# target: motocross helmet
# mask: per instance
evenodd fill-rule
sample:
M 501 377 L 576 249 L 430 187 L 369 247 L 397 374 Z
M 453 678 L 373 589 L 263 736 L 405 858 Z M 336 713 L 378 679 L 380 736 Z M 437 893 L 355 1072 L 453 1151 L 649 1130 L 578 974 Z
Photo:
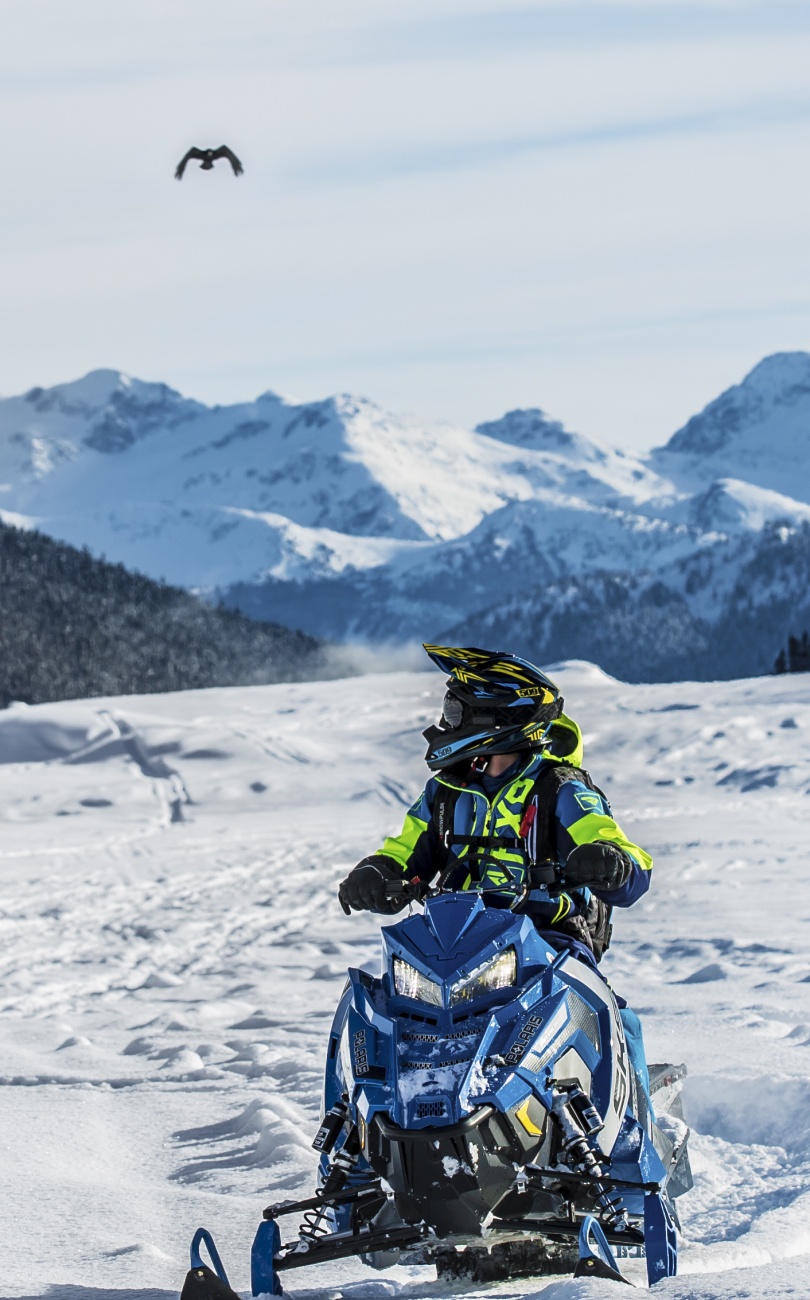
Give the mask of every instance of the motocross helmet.
M 426 761 L 431 770 L 437 771 L 469 759 L 516 751 L 537 750 L 545 747 L 548 729 L 562 711 L 563 699 L 556 685 L 534 665 L 512 654 L 487 651 L 471 647 L 459 648 L 427 645 L 423 646 L 435 664 L 449 674 L 440 722 L 422 733 L 428 742 Z

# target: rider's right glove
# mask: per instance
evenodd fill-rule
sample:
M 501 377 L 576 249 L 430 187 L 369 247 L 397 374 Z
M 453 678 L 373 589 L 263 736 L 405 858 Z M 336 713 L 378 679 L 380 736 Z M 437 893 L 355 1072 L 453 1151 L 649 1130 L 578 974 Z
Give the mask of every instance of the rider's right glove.
M 580 885 L 607 892 L 615 890 L 625 884 L 632 874 L 633 863 L 629 855 L 614 844 L 602 841 L 583 844 L 574 848 L 566 860 L 564 871 L 566 885 Z
M 372 856 L 361 861 L 340 884 L 338 894 L 341 906 L 346 914 L 350 916 L 352 908 L 357 911 L 367 910 L 381 914 L 391 915 L 402 910 L 408 900 L 404 897 L 387 897 L 386 886 L 393 881 L 404 882 L 401 869 L 393 861 L 382 856 Z

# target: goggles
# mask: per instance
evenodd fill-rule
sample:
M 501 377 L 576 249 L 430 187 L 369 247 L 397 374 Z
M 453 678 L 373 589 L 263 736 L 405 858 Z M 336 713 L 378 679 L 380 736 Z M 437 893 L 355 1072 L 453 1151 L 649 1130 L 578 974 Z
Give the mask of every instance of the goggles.
M 448 730 L 455 730 L 462 726 L 464 719 L 465 707 L 462 701 L 455 695 L 448 691 L 445 695 L 442 708 L 442 721 Z
M 491 707 L 486 711 L 474 707 L 461 699 L 451 691 L 447 691 L 443 700 L 442 713 L 439 725 L 442 730 L 456 731 L 462 728 L 496 728 L 520 726 L 531 720 L 536 707 L 532 701 L 520 702 L 526 706 L 515 709 Z

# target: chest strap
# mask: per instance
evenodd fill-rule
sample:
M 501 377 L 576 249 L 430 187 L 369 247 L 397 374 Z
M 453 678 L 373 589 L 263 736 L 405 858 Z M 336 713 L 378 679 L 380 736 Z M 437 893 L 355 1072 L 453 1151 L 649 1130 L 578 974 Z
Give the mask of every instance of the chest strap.
M 432 807 L 432 823 L 438 838 L 442 854 L 447 855 L 452 844 L 467 845 L 476 853 L 496 845 L 503 847 L 520 846 L 525 850 L 529 866 L 558 860 L 556 840 L 555 812 L 557 797 L 563 785 L 572 780 L 578 780 L 607 800 L 603 793 L 585 770 L 562 762 L 552 762 L 542 765 L 535 777 L 530 795 L 525 803 L 518 837 L 500 836 L 465 836 L 455 834 L 453 830 L 456 803 L 467 782 L 475 775 L 469 768 L 460 779 L 460 787 L 440 786 Z
M 477 847 L 494 846 L 516 846 L 522 844 L 524 840 L 511 836 L 489 835 L 478 835 L 466 836 L 453 833 L 451 829 L 445 831 L 443 843 L 448 850 L 452 843 Z
M 516 847 L 522 844 L 521 840 L 512 836 L 485 835 L 471 836 L 456 835 L 449 829 L 445 831 L 444 846 L 448 859 L 445 871 L 448 875 L 463 863 L 467 868 L 471 882 L 480 883 L 483 878 L 483 869 L 487 861 L 487 849 L 491 848 Z M 450 842 L 454 845 L 467 845 L 471 851 L 468 857 L 453 862 L 449 861 Z M 494 859 L 500 869 L 511 875 L 508 865 Z

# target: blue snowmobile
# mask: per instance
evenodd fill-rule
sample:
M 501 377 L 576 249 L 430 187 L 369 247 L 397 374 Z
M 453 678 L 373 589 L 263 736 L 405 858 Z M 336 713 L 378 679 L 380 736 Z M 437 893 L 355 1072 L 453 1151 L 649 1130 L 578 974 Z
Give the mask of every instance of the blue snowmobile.
M 312 1145 L 321 1153 L 319 1186 L 311 1198 L 268 1206 L 252 1250 L 252 1294 L 282 1294 L 280 1276 L 289 1269 L 354 1256 L 379 1269 L 402 1263 L 435 1263 L 439 1275 L 483 1281 L 568 1271 L 623 1281 L 616 1257 L 645 1256 L 650 1284 L 677 1272 L 675 1199 L 692 1186 L 680 1094 L 685 1066 L 651 1066 L 650 1101 L 629 1061 L 618 1005 L 606 981 L 568 950 L 553 950 L 528 918 L 502 906 L 487 905 L 485 889 L 460 893 L 428 891 L 423 911 L 382 929 L 382 972 L 379 978 L 352 968 L 335 1015 L 327 1050 L 323 1121 Z M 210 1235 L 198 1230 L 182 1300 L 230 1300 L 234 1297 Z M 282 1246 L 278 1220 L 287 1214 L 299 1217 L 298 1236 Z M 411 886 L 394 883 L 388 889 L 414 899 Z M 537 867 L 531 888 L 546 890 Z M 201 1245 L 207 1245 L 214 1269 L 202 1260 Z

